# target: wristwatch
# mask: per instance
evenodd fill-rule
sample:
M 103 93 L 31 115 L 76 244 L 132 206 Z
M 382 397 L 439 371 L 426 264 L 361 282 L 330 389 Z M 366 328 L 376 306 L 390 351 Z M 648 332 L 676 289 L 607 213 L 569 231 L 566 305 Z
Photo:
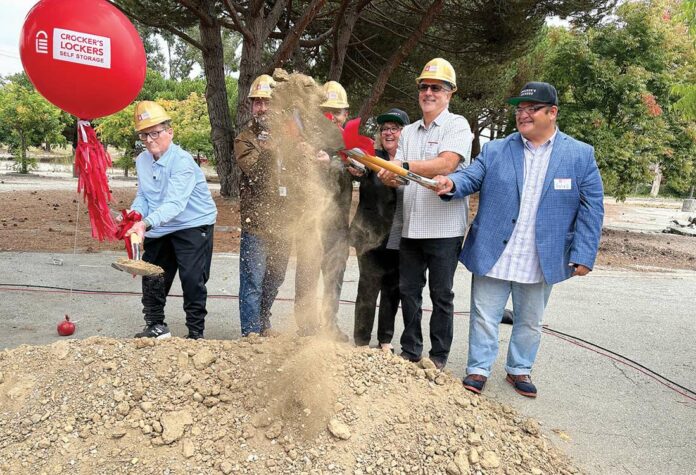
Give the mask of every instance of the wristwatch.
M 406 169 L 404 170 L 409 170 L 409 163 L 407 161 L 403 161 L 405 162 L 402 162 L 402 168 Z
M 145 230 L 147 232 L 151 230 L 152 229 L 152 225 L 148 222 L 147 221 L 143 221 L 145 224 L 146 225 Z

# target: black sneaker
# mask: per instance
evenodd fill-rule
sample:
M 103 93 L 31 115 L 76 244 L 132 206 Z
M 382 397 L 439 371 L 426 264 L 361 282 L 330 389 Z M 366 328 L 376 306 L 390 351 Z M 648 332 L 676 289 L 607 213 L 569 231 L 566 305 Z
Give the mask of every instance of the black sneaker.
M 155 324 L 151 325 L 146 325 L 142 331 L 135 334 L 135 338 L 145 338 L 166 339 L 171 337 L 171 333 L 166 324 Z
M 186 338 L 187 339 L 195 340 L 204 339 L 204 336 L 202 332 L 193 331 L 189 331 L 189 333 Z

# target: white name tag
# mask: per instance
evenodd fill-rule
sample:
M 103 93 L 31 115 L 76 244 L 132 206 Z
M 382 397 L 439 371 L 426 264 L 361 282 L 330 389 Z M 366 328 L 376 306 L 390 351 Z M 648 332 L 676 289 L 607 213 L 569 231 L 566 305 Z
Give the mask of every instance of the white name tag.
M 279 186 L 279 195 L 282 197 L 286 197 L 287 195 L 287 188 L 283 186 Z
M 438 156 L 439 144 L 439 142 L 428 142 L 426 143 L 425 152 L 425 158 L 432 158 Z
M 557 178 L 555 179 L 554 180 L 554 189 L 557 190 L 568 190 L 572 189 L 571 183 L 571 179 L 569 178 Z

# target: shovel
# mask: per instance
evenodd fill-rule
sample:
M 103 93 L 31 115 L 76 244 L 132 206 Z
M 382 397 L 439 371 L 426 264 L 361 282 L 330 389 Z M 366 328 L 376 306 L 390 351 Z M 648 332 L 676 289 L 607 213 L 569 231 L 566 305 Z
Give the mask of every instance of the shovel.
M 164 273 L 164 270 L 160 267 L 150 263 L 141 260 L 141 245 L 142 241 L 140 237 L 137 233 L 133 233 L 128 237 L 130 244 L 129 258 L 120 258 L 115 262 L 110 265 L 116 269 L 133 275 L 150 276 L 156 276 Z
M 349 158 L 359 162 L 373 170 L 377 170 L 386 169 L 398 175 L 402 179 L 413 181 L 425 187 L 432 188 L 437 187 L 437 182 L 432 179 L 424 177 L 398 166 L 391 162 L 375 156 L 374 148 L 372 140 L 359 134 L 360 119 L 357 118 L 347 122 L 343 131 L 343 139 L 345 147 L 343 151 Z
M 352 149 L 342 151 L 350 158 L 354 159 L 367 166 L 373 165 L 381 169 L 385 169 L 398 175 L 400 178 L 415 182 L 427 188 L 433 188 L 437 186 L 437 181 L 424 177 L 398 166 L 391 162 L 378 157 L 369 155 L 359 148 L 354 148 Z

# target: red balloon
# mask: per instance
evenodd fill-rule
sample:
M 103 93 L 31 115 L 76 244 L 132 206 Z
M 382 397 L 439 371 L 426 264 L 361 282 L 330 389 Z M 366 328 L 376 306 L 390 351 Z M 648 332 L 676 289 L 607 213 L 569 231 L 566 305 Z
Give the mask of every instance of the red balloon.
M 81 119 L 92 119 L 112 114 L 121 110 L 133 101 L 141 89 L 146 76 L 146 58 L 143 44 L 134 26 L 119 10 L 104 0 L 42 0 L 34 6 L 25 19 L 20 38 L 20 55 L 25 71 L 36 88 L 48 101 Z

